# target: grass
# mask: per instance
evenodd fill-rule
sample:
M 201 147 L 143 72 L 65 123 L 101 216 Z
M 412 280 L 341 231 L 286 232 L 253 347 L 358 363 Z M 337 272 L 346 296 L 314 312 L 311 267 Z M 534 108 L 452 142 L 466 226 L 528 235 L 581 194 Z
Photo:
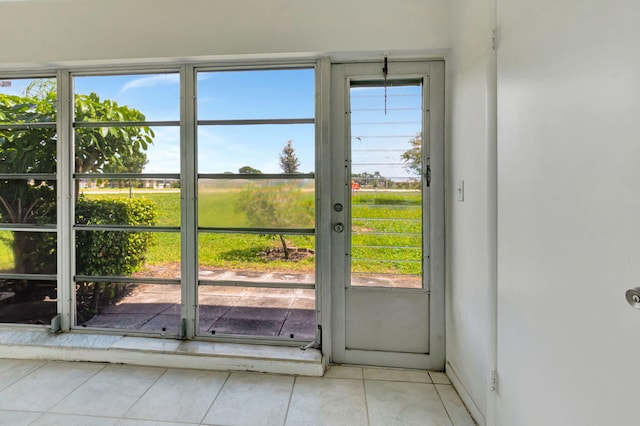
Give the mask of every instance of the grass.
M 385 192 L 359 191 L 352 198 L 353 233 L 351 242 L 352 252 L 352 272 L 365 273 L 420 274 L 422 269 L 421 256 L 422 239 L 421 193 L 408 191 Z M 279 239 L 261 235 L 220 233 L 199 233 L 198 256 L 200 269 L 233 269 L 301 272 L 312 273 L 315 269 L 313 257 L 294 262 L 268 260 L 257 254 L 271 248 L 280 247 Z M 239 192 L 231 190 L 201 192 L 198 213 L 200 226 L 219 227 L 248 227 L 247 217 L 235 207 Z M 133 197 L 143 197 L 154 201 L 158 207 L 158 226 L 180 226 L 180 194 L 177 190 L 163 191 L 148 191 L 135 189 Z M 155 236 L 155 244 L 148 250 L 147 265 L 159 265 L 180 262 L 180 232 L 157 232 Z M 0 231 L 0 270 L 10 269 L 13 264 L 13 255 L 10 247 L 11 231 Z M 93 190 L 84 194 L 91 198 L 128 198 L 128 190 Z M 310 236 L 286 236 L 289 245 L 302 248 L 315 248 L 315 238 Z
M 14 261 L 13 250 L 12 252 L 11 246 L 13 239 L 11 231 L 0 231 L 0 271 L 9 269 L 13 267 Z
M 352 234 L 351 241 L 352 273 L 420 274 L 422 270 L 422 224 L 421 193 L 406 191 L 386 192 L 388 191 L 376 192 L 363 191 L 352 194 Z

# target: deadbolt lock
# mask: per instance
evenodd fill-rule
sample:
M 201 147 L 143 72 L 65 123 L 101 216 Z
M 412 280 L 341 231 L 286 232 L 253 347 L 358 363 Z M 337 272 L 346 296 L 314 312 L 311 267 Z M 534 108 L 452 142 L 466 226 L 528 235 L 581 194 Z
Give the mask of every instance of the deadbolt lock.
M 335 203 L 333 207 L 334 211 L 339 212 L 341 212 L 343 209 L 343 205 L 340 203 Z
M 335 232 L 336 232 L 340 233 L 344 231 L 344 227 L 343 223 L 337 222 L 339 223 L 335 223 L 333 227 Z

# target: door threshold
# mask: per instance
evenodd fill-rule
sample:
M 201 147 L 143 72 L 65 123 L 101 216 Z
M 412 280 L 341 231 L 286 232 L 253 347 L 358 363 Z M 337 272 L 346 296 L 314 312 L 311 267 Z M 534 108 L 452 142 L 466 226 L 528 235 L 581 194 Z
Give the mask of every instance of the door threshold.
M 67 361 L 102 362 L 173 368 L 232 371 L 244 371 L 311 376 L 323 376 L 326 365 L 325 360 L 320 350 L 316 349 L 303 350 L 297 347 L 199 341 L 186 341 L 116 335 L 77 333 L 63 333 L 55 334 L 48 331 L 14 330 L 0 330 L 0 358 L 23 359 L 39 359 Z

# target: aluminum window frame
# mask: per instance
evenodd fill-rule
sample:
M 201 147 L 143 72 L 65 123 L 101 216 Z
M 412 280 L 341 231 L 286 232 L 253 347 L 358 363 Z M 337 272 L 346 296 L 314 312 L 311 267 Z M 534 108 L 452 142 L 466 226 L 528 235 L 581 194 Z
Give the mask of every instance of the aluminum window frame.
M 197 242 L 198 229 L 197 216 L 197 183 L 199 178 L 284 179 L 313 179 L 315 188 L 314 211 L 316 224 L 314 228 L 286 229 L 287 234 L 313 235 L 315 239 L 315 284 L 297 283 L 294 288 L 315 289 L 316 323 L 321 326 L 321 301 L 328 289 L 320 291 L 322 276 L 320 265 L 329 258 L 328 237 L 319 235 L 318 229 L 328 222 L 325 206 L 321 203 L 329 186 L 321 181 L 328 167 L 322 160 L 328 153 L 328 91 L 330 64 L 329 58 L 306 57 L 300 58 L 257 60 L 243 60 L 165 64 L 104 65 L 1 71 L 0 79 L 56 78 L 57 88 L 57 118 L 55 123 L 13 124 L 13 128 L 47 127 L 56 129 L 57 137 L 56 151 L 57 165 L 56 174 L 38 174 L 38 178 L 56 180 L 57 222 L 49 225 L 25 226 L 18 224 L 0 224 L 1 230 L 55 232 L 57 239 L 57 273 L 49 277 L 57 282 L 58 294 L 56 325 L 52 329 L 64 331 L 89 332 L 86 328 L 76 325 L 75 282 L 87 279 L 102 282 L 134 282 L 180 284 L 182 289 L 182 332 L 178 337 L 197 340 L 204 338 L 196 333 L 198 285 L 211 285 L 198 279 Z M 175 126 L 179 128 L 181 160 L 179 173 L 101 173 L 98 177 L 115 179 L 154 178 L 179 179 L 181 183 L 180 226 L 170 227 L 112 226 L 75 224 L 75 202 L 74 184 L 76 180 L 97 177 L 94 173 L 77 173 L 75 169 L 75 129 L 97 127 L 121 127 L 125 126 Z M 197 129 L 199 125 L 258 125 L 263 124 L 314 124 L 314 172 L 291 175 L 244 175 L 197 174 Z M 314 86 L 314 117 L 283 119 L 196 120 L 196 72 L 219 71 L 255 71 L 276 70 L 312 69 Z M 88 230 L 179 232 L 181 239 L 181 277 L 177 279 L 145 279 L 124 277 L 76 275 L 75 254 L 75 232 Z M 74 107 L 74 78 L 88 76 L 146 75 L 177 72 L 180 86 L 179 120 L 127 122 L 76 122 Z M 285 345 L 297 344 L 301 342 L 254 336 L 234 336 L 230 338 L 218 335 L 214 340 Z M 133 330 L 92 328 L 91 332 L 159 337 L 159 334 Z M 290 288 L 291 284 L 226 282 L 226 287 L 239 285 L 268 288 Z M 222 229 L 202 227 L 205 232 L 230 232 L 263 233 L 266 229 Z M 34 178 L 36 174 L 15 175 L 1 177 Z M 13 326 L 35 327 L 27 324 L 9 324 Z M 20 278 L 31 278 L 31 274 L 20 274 Z M 272 228 L 271 232 L 280 232 L 284 230 Z
M 314 179 L 314 221 L 319 224 L 319 180 L 318 176 L 320 135 L 319 124 L 322 119 L 318 101 L 320 97 L 319 70 L 319 60 L 296 63 L 248 64 L 240 66 L 225 65 L 219 66 L 198 66 L 192 68 L 190 74 L 194 90 L 193 101 L 187 111 L 193 115 L 193 135 L 194 139 L 192 160 L 195 173 L 195 179 L 193 191 L 196 200 L 198 196 L 198 183 L 201 179 L 228 180 L 235 179 L 239 180 L 256 181 L 269 179 L 273 180 Z M 227 126 L 284 125 L 289 124 L 314 124 L 314 173 L 278 174 L 198 173 L 198 127 L 203 126 Z M 312 102 L 314 107 L 314 117 L 273 118 L 201 120 L 197 116 L 197 81 L 198 73 L 217 72 L 267 71 L 274 70 L 313 70 L 314 92 L 315 98 Z M 282 283 L 266 282 L 212 281 L 195 277 L 195 323 L 189 335 L 193 338 L 210 339 L 211 335 L 206 335 L 199 330 L 198 291 L 200 286 L 276 288 L 315 289 L 316 323 L 316 341 L 320 341 L 319 327 L 320 323 L 319 308 L 318 276 L 319 266 L 318 256 L 314 256 L 314 284 L 299 282 Z M 318 227 L 308 228 L 210 227 L 199 226 L 197 214 L 198 206 L 196 201 L 195 214 L 195 266 L 194 270 L 199 271 L 198 250 L 198 241 L 200 233 L 268 234 L 275 235 L 285 233 L 289 235 L 313 235 L 316 254 L 319 244 Z M 255 336 L 241 336 L 216 334 L 215 340 L 226 341 L 267 341 L 278 344 L 305 344 L 304 340 Z
M 0 223 L 0 231 L 23 232 L 37 232 L 56 233 L 56 274 L 48 274 L 18 273 L 4 272 L 0 273 L 0 279 L 35 281 L 33 280 L 56 282 L 58 290 L 58 301 L 57 312 L 61 312 L 60 293 L 60 276 L 61 272 L 60 251 L 61 229 L 59 176 L 61 176 L 61 166 L 59 160 L 62 144 L 60 130 L 60 116 L 62 103 L 60 99 L 59 70 L 46 68 L 46 69 L 26 71 L 0 71 L 0 80 L 56 79 L 56 122 L 8 123 L 0 123 L 0 130 L 15 130 L 56 129 L 56 171 L 52 173 L 32 173 L 20 172 L 0 174 L 0 179 L 7 180 L 25 180 L 32 179 L 56 181 L 56 223 L 38 225 L 34 224 Z M 34 327 L 38 329 L 49 327 L 49 325 L 41 325 L 14 323 L 9 323 L 11 327 L 16 327 L 29 329 Z

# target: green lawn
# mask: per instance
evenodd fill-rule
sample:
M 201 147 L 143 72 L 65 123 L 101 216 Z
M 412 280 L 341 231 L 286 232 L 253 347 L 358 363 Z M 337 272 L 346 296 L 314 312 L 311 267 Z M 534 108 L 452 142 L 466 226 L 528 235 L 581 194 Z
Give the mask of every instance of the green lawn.
M 360 191 L 354 194 L 352 202 L 353 208 L 352 267 L 354 272 L 374 272 L 419 274 L 421 270 L 421 193 L 408 191 L 386 192 Z M 200 267 L 214 269 L 285 270 L 295 272 L 311 272 L 315 269 L 313 257 L 300 261 L 292 262 L 268 260 L 257 254 L 271 248 L 280 247 L 279 239 L 260 235 L 213 233 L 201 233 L 199 237 L 198 252 Z M 248 226 L 247 216 L 236 208 L 239 191 L 213 191 L 201 195 L 199 201 L 199 223 L 205 226 L 234 227 Z M 180 194 L 174 190 L 165 192 L 134 190 L 133 196 L 148 198 L 158 205 L 158 226 L 180 226 Z M 169 263 L 178 263 L 180 258 L 180 234 L 176 233 L 155 233 L 155 243 L 150 249 L 146 260 L 149 265 L 159 265 Z M 10 247 L 11 231 L 0 231 L 0 269 L 9 270 L 14 262 Z M 93 190 L 84 194 L 91 198 L 129 198 L 129 191 L 108 191 Z M 314 249 L 314 237 L 302 236 L 286 236 L 289 246 Z

